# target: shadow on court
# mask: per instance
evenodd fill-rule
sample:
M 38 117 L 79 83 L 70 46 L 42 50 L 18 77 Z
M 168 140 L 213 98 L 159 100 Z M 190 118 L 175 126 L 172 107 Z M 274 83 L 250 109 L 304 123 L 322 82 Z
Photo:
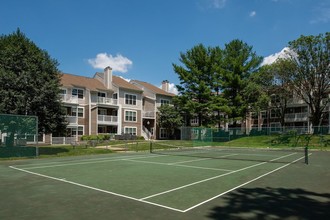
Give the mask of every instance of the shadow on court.
M 224 203 L 226 205 L 214 207 L 207 217 L 213 219 L 260 219 L 330 219 L 330 194 L 321 194 L 300 189 L 272 188 L 268 187 L 266 188 L 251 188 L 249 189 L 245 188 L 239 189 L 223 197 Z

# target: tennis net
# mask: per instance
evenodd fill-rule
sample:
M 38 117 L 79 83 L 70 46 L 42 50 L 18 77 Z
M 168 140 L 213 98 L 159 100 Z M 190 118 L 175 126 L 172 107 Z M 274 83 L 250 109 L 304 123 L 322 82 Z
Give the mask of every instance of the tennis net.
M 298 147 L 290 148 L 257 148 L 231 147 L 209 146 L 197 146 L 175 145 L 170 144 L 167 142 L 154 141 L 150 143 L 150 152 L 154 154 L 191 157 L 195 157 L 215 159 L 237 160 L 254 161 L 260 162 L 283 163 L 304 163 L 308 164 L 308 148 L 302 148 Z

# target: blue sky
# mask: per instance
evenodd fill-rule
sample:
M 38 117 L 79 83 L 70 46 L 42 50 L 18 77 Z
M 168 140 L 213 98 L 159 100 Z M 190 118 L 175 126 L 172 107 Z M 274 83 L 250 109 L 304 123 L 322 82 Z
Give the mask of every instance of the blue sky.
M 201 42 L 206 46 L 218 46 L 223 47 L 232 40 L 239 39 L 251 45 L 258 55 L 266 57 L 279 52 L 287 45 L 289 41 L 297 39 L 301 35 L 315 35 L 330 31 L 330 0 L 28 0 L 9 0 L 1 2 L 0 13 L 0 35 L 6 35 L 12 33 L 18 28 L 39 47 L 47 51 L 51 57 L 59 62 L 59 68 L 62 72 L 92 77 L 96 71 L 101 71 L 107 64 L 113 68 L 114 74 L 129 79 L 135 79 L 145 81 L 158 86 L 165 79 L 175 84 L 179 84 L 178 76 L 173 70 L 172 63 L 179 63 L 180 52 L 185 52 Z

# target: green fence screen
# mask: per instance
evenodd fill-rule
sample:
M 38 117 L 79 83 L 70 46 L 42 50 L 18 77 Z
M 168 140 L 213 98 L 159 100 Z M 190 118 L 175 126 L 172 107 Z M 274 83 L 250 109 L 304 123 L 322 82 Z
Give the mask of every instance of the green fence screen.
M 17 157 L 33 157 L 38 156 L 38 119 L 36 116 L 14 115 L 4 114 L 0 114 L 0 158 Z

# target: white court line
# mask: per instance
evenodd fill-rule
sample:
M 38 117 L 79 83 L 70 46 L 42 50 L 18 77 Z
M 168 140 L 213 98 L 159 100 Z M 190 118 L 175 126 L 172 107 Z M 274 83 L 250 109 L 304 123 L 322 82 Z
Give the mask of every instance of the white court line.
M 304 156 L 302 157 L 297 159 L 291 162 L 273 170 L 257 177 L 253 179 L 235 187 L 224 192 L 211 198 L 193 206 L 185 210 L 182 211 L 185 212 L 186 212 L 191 210 L 208 202 L 224 195 L 228 193 L 244 186 L 261 178 L 266 176 L 270 174 L 286 167 L 300 160 L 305 158 Z M 311 154 L 307 155 L 310 156 Z
M 147 201 L 146 201 L 132 197 L 116 193 L 110 191 L 104 190 L 86 185 L 70 181 L 63 179 L 45 175 L 33 172 L 19 168 L 13 166 L 9 166 L 10 168 L 24 172 L 35 175 L 50 179 L 59 181 L 86 188 L 97 191 L 113 195 L 141 202 L 157 206 L 175 211 L 182 212 L 184 211 L 179 209 L 178 209 L 170 207 L 155 203 Z
M 171 163 L 168 165 L 171 165 L 183 163 L 193 162 L 197 161 L 208 160 L 215 159 L 213 158 L 205 158 L 201 159 L 198 159 L 183 161 Z M 229 157 L 231 156 L 235 156 L 238 154 L 229 154 L 227 155 L 222 156 L 220 157 L 215 158 L 218 159 Z
M 178 209 L 147 201 L 145 199 L 153 197 L 157 196 L 156 195 L 156 194 L 148 197 L 146 197 L 139 199 L 132 197 L 100 189 L 77 183 L 63 179 L 58 178 L 45 175 L 33 172 L 12 166 L 8 166 L 13 169 L 14 169 L 31 174 L 51 179 L 71 184 L 82 187 L 109 194 L 141 202 L 153 205 L 171 210 L 183 213 L 189 211 L 194 208 L 195 208 L 212 200 L 219 197 L 236 189 L 252 182 L 263 177 L 281 169 L 289 165 L 294 163 L 299 160 L 303 159 L 305 157 L 302 157 L 288 164 L 286 164 L 278 168 L 260 176 L 254 179 L 242 184 L 227 191 L 209 199 L 202 202 L 187 209 L 183 210 Z M 181 187 L 171 190 L 167 191 L 167 192 L 177 190 L 177 189 L 182 188 L 183 188 L 213 179 L 217 178 L 234 173 L 247 169 L 264 164 L 269 162 L 264 162 L 257 164 L 244 168 L 228 173 L 223 175 L 215 176 L 215 177 L 200 181 Z M 297 153 L 292 153 L 292 154 L 284 156 L 271 160 L 272 161 L 278 160 L 282 158 L 290 156 L 295 154 Z M 158 195 L 166 193 L 166 192 L 163 192 L 164 193 L 157 194 Z
M 219 168 L 213 168 L 205 167 L 193 166 L 178 164 L 168 163 L 164 163 L 148 161 L 139 160 L 129 159 L 122 159 L 124 160 L 134 162 L 141 163 L 145 163 L 161 165 L 168 166 L 181 167 L 185 167 L 199 169 L 211 170 L 220 171 L 230 172 L 234 170 L 221 169 Z M 137 159 L 139 159 L 138 157 Z
M 228 175 L 238 172 L 248 169 L 252 168 L 253 167 L 259 166 L 263 164 L 268 163 L 268 162 L 264 162 L 256 164 L 246 167 L 236 170 L 224 174 L 218 175 L 213 177 L 198 181 L 185 185 L 175 188 L 165 191 L 155 194 L 142 198 L 140 199 L 143 200 L 148 199 L 154 197 L 165 194 L 171 192 L 181 189 L 185 188 L 198 184 L 205 182 L 222 177 Z M 277 158 L 274 159 L 269 161 L 269 162 L 272 161 L 278 160 L 295 154 L 297 153 L 294 153 L 287 155 Z
M 75 161 L 68 163 L 63 163 L 54 165 L 50 165 L 33 167 L 24 167 L 23 169 L 27 170 L 45 168 L 52 168 L 64 166 L 69 166 L 80 165 L 98 163 L 102 163 L 106 162 L 117 161 L 126 160 L 127 157 L 122 157 L 120 158 L 102 159 L 101 160 L 81 162 L 73 162 Z M 167 155 L 148 156 L 140 155 L 142 156 L 129 157 L 129 159 L 138 159 L 159 157 L 163 157 Z

